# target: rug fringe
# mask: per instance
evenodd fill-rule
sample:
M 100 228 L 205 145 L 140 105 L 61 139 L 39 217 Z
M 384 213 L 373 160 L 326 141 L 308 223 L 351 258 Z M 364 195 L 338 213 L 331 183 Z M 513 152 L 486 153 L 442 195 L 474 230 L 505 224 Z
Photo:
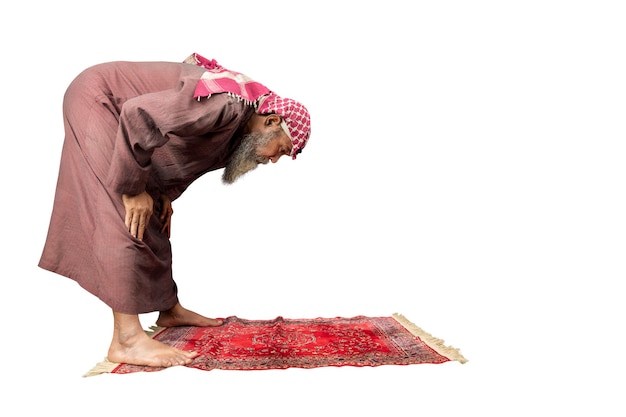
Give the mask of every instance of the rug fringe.
M 105 373 L 111 373 L 116 367 L 120 365 L 119 363 L 110 362 L 106 357 L 104 360 L 98 363 L 89 371 L 82 376 L 87 377 L 98 375 Z
M 422 340 L 438 353 L 452 360 L 458 361 L 463 364 L 467 362 L 467 359 L 463 357 L 459 350 L 451 346 L 446 346 L 444 340 L 436 338 L 419 327 L 410 321 L 404 316 L 398 313 L 394 313 L 393 318 L 395 319 L 414 335 L 418 337 Z
M 110 373 L 121 364 L 112 362 L 105 358 L 104 360 L 96 364 L 93 368 L 83 375 L 83 377 L 88 377 L 98 375 L 105 373 Z M 145 330 L 145 332 L 149 337 L 153 338 L 167 328 L 154 325 L 156 326 L 151 326 L 149 330 Z
M 154 325 L 150 327 L 150 330 L 147 330 L 145 331 L 148 336 L 152 338 L 153 338 L 158 334 L 167 328 Z

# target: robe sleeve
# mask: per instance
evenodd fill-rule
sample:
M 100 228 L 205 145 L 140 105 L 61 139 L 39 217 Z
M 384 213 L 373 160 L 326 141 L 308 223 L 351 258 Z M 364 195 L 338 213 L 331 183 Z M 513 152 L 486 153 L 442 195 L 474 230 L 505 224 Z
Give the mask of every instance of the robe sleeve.
M 167 143 L 171 134 L 182 137 L 197 137 L 224 130 L 228 130 L 240 123 L 241 107 L 226 94 L 217 94 L 207 99 L 197 100 L 193 98 L 194 81 L 182 81 L 181 88 L 146 94 L 127 100 L 121 108 L 119 124 L 107 180 L 107 185 L 119 193 L 134 195 L 144 192 L 151 173 L 151 157 L 155 149 Z

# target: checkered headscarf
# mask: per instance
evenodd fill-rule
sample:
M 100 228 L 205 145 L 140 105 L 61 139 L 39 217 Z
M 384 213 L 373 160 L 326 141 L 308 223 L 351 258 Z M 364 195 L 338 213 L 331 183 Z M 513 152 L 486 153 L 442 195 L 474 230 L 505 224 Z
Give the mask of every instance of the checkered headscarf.
M 279 115 L 283 118 L 282 127 L 289 137 L 293 146 L 291 154 L 292 159 L 296 159 L 297 154 L 299 154 L 305 146 L 310 136 L 310 116 L 308 110 L 300 103 L 292 99 L 280 97 L 274 93 L 270 93 L 267 97 L 262 98 L 261 103 L 257 110 L 257 114 L 267 114 L 274 113 Z
M 194 99 L 209 98 L 213 94 L 226 93 L 244 101 L 249 105 L 254 106 L 258 114 L 277 114 L 283 118 L 281 126 L 290 139 L 293 146 L 291 154 L 292 159 L 296 159 L 296 155 L 302 152 L 310 136 L 310 115 L 305 106 L 295 100 L 281 97 L 271 91 L 261 84 L 254 81 L 245 75 L 225 69 L 214 60 L 209 60 L 193 52 L 184 62 L 204 67 L 208 70 L 203 74 L 196 87 Z

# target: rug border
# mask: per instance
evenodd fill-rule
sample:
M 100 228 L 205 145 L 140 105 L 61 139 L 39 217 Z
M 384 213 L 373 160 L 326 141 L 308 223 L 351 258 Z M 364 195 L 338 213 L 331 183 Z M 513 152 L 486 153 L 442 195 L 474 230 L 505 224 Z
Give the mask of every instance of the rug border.
M 446 346 L 444 340 L 435 337 L 428 333 L 399 313 L 393 313 L 392 317 L 412 334 L 418 337 L 432 349 L 441 355 L 451 360 L 460 362 L 462 365 L 468 361 L 460 352 L 460 350 L 451 346 Z M 87 377 L 98 375 L 105 373 L 111 373 L 122 364 L 109 361 L 107 357 L 104 360 L 96 364 L 93 368 L 82 376 Z M 167 328 L 151 325 L 150 330 L 146 330 L 146 334 L 153 338 Z

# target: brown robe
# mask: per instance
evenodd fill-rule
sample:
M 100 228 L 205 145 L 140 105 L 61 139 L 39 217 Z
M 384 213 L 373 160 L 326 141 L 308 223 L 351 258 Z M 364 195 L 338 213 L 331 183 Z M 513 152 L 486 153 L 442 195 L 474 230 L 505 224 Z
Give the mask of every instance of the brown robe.
M 177 288 L 172 276 L 170 240 L 161 230 L 159 194 L 166 194 L 172 201 L 179 197 L 191 183 L 205 173 L 225 167 L 241 140 L 241 131 L 254 110 L 226 94 L 218 94 L 200 101 L 193 98 L 194 88 L 204 69 L 193 65 L 161 62 L 112 62 L 91 67 L 77 76 L 66 91 L 63 108 L 65 136 L 55 197 L 47 238 L 39 264 L 42 268 L 73 279 L 117 312 L 136 314 L 169 309 L 177 303 Z M 146 190 L 155 200 L 155 209 L 142 241 L 131 236 L 124 223 L 125 215 L 121 194 L 139 194 Z

